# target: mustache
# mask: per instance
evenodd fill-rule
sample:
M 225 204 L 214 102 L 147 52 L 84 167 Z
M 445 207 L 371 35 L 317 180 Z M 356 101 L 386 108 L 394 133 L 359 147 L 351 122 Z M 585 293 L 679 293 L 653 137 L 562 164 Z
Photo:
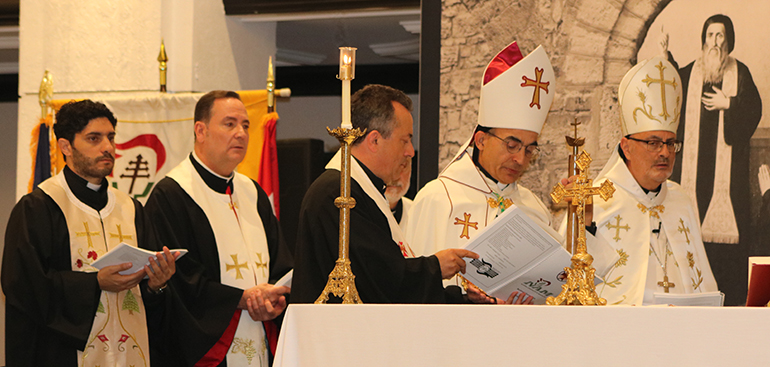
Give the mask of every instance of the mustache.
M 97 160 L 107 159 L 113 162 L 114 162 L 115 158 L 113 155 L 108 152 L 104 152 L 102 156 L 103 157 L 98 158 Z

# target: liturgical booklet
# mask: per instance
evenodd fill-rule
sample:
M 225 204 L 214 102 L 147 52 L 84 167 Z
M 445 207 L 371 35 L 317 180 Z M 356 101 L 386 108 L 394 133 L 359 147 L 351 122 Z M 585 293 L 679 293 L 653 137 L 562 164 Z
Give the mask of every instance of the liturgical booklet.
M 120 272 L 121 275 L 126 275 L 133 274 L 142 269 L 145 265 L 149 265 L 149 257 L 156 256 L 156 252 L 147 250 L 132 246 L 122 242 L 90 265 L 98 269 L 108 266 L 131 262 L 132 266 L 131 268 Z M 185 249 L 170 250 L 171 253 L 178 252 L 180 253 L 177 260 L 189 251 Z
M 719 291 L 712 291 L 714 292 L 680 294 L 657 292 L 653 293 L 653 304 L 660 305 L 691 306 L 707 306 L 720 307 L 724 305 L 724 294 Z
M 561 287 L 566 281 L 566 274 L 564 268 L 570 266 L 571 255 L 561 245 L 561 236 L 549 227 L 532 219 L 521 209 L 512 205 L 487 227 L 480 231 L 476 238 L 466 244 L 465 248 L 478 254 L 478 259 L 467 259 L 465 278 L 491 296 L 506 300 L 513 291 L 523 292 L 534 297 L 534 304 L 544 304 L 547 297 L 551 296 L 556 297 L 561 291 Z

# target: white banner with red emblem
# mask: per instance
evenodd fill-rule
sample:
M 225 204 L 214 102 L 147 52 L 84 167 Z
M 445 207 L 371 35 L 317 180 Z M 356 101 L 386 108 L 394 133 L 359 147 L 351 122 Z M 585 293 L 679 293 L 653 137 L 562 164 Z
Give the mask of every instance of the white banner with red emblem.
M 93 98 L 93 100 L 104 103 L 113 113 L 118 121 L 116 129 L 116 161 L 110 180 L 113 186 L 144 203 L 148 197 L 154 185 L 193 151 L 194 137 L 194 107 L 203 93 L 153 93 L 139 96 L 120 96 Z M 238 92 L 247 109 L 251 123 L 248 155 L 238 167 L 238 171 L 259 182 L 269 195 L 277 196 L 277 161 L 274 154 L 265 156 L 263 150 L 265 146 L 265 129 L 272 127 L 272 133 L 268 138 L 274 139 L 275 122 L 278 118 L 277 113 L 267 114 L 267 92 L 263 90 Z M 270 158 L 267 164 L 272 166 L 269 170 L 276 177 L 268 184 L 264 183 L 266 174 L 258 174 L 268 167 L 263 167 L 263 158 Z M 55 111 L 65 103 L 71 100 L 52 100 Z M 56 152 L 54 158 L 62 153 Z M 274 141 L 271 147 L 275 150 Z

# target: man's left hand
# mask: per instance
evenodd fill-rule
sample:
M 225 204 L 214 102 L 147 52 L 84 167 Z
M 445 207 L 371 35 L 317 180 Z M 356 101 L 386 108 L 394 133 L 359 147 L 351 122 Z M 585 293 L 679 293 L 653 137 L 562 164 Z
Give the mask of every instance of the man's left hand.
M 148 286 L 151 290 L 156 292 L 165 287 L 167 282 L 175 272 L 175 262 L 180 253 L 176 251 L 173 255 L 165 245 L 163 248 L 163 252 L 158 252 L 155 257 L 150 257 L 149 259 L 150 265 L 145 265 L 144 269 L 149 278 L 148 282 Z
M 290 293 L 290 288 L 283 286 L 276 286 L 271 284 L 263 283 L 251 288 L 247 291 L 249 294 L 247 298 L 247 309 L 250 316 L 254 321 L 266 321 L 274 319 L 284 311 L 287 305 L 286 300 L 284 295 Z
M 714 93 L 705 92 L 702 98 L 702 102 L 704 106 L 708 111 L 719 110 L 725 110 L 730 108 L 730 98 L 725 95 L 722 90 L 712 85 L 712 90 L 714 90 Z

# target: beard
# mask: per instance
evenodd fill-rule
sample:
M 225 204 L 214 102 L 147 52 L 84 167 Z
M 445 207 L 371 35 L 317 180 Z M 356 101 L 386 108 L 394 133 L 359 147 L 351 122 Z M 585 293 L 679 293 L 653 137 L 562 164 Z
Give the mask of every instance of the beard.
M 89 158 L 84 155 L 73 147 L 72 162 L 76 172 L 89 177 L 98 177 L 103 178 L 107 176 L 112 172 L 114 165 L 114 158 L 109 152 L 104 152 L 102 157 L 94 158 Z M 98 168 L 99 161 L 104 159 L 110 159 L 111 164 L 103 168 Z
M 702 50 L 703 72 L 703 80 L 704 84 L 717 84 L 721 83 L 725 68 L 728 58 L 727 45 L 724 41 L 720 47 L 710 47 L 704 44 Z

